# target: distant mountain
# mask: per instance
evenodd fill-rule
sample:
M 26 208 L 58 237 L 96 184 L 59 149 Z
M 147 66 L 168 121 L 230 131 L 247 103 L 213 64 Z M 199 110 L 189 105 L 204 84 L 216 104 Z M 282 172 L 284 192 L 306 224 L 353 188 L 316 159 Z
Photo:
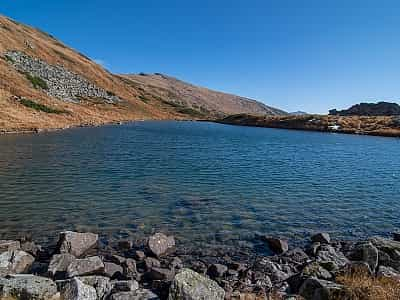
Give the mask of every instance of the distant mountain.
M 361 103 L 353 106 L 346 110 L 341 110 L 339 111 L 335 109 L 329 111 L 329 115 L 350 116 L 389 116 L 400 115 L 400 105 L 395 103 L 383 102 L 379 102 L 377 103 Z
M 308 113 L 306 112 L 300 111 L 296 111 L 294 112 L 290 112 L 289 115 L 298 116 L 304 115 L 308 115 Z
M 283 114 L 284 112 L 270 107 L 254 100 L 209 90 L 191 85 L 165 75 L 157 74 L 147 76 L 141 75 L 114 75 L 86 56 L 67 46 L 49 34 L 0 15 L 0 132 L 21 131 L 34 131 L 45 129 L 66 128 L 71 126 L 92 125 L 124 121 L 152 119 L 180 120 L 187 119 L 214 119 L 218 116 L 241 112 L 268 115 Z
M 120 76 L 136 88 L 142 91 L 144 97 L 155 98 L 159 98 L 173 106 L 183 107 L 187 110 L 192 110 L 200 114 L 218 117 L 241 113 L 245 113 L 257 115 L 288 115 L 284 111 L 266 105 L 256 100 L 216 91 L 194 85 L 166 75 L 158 73 L 152 74 L 143 74 L 123 75 Z

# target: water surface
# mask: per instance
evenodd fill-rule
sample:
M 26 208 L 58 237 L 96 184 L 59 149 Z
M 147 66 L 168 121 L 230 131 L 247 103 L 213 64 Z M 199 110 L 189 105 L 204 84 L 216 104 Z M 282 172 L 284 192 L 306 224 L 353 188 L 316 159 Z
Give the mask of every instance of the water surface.
M 37 240 L 46 242 L 47 238 L 64 229 L 97 231 L 105 236 L 119 237 L 140 236 L 158 230 L 174 233 L 181 243 L 227 244 L 252 238 L 255 232 L 275 234 L 296 240 L 320 230 L 327 231 L 337 238 L 353 238 L 389 232 L 400 226 L 400 139 L 333 134 L 233 126 L 201 122 L 151 122 L 135 122 L 128 125 L 77 129 L 34 135 L 12 135 L 0 136 L 0 238 L 12 238 L 24 232 L 31 232 Z

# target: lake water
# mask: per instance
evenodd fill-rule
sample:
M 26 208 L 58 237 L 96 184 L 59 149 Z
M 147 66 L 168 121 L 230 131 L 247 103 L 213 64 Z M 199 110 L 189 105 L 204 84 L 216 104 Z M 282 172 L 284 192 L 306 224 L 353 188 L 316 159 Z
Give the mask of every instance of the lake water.
M 234 244 L 241 240 L 250 241 L 256 232 L 279 235 L 297 241 L 316 231 L 327 231 L 337 238 L 354 238 L 376 234 L 386 234 L 400 227 L 400 139 L 231 126 L 204 122 L 135 122 L 128 125 L 77 129 L 34 135 L 0 135 L 0 238 L 13 238 L 22 233 L 31 232 L 36 240 L 43 242 L 61 230 L 68 229 L 99 232 L 106 237 L 124 238 L 142 236 L 157 230 L 173 233 L 182 244 Z

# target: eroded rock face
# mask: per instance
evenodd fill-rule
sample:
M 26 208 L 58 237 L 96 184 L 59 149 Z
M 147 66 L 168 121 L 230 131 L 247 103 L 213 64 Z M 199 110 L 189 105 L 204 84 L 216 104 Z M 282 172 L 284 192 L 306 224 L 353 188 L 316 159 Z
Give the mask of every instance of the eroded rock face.
M 81 98 L 86 98 L 103 99 L 104 102 L 113 103 L 120 101 L 120 99 L 112 93 L 105 90 L 88 81 L 81 76 L 70 71 L 60 65 L 51 65 L 37 58 L 31 57 L 20 51 L 8 51 L 5 55 L 8 57 L 10 62 L 18 71 L 28 73 L 32 76 L 35 76 L 40 78 L 46 82 L 48 88 L 45 92 L 49 95 L 68 102 L 79 102 Z
M 81 233 L 69 231 L 61 232 L 59 237 L 58 248 L 60 253 L 69 253 L 75 256 L 75 257 L 79 257 L 86 253 L 89 250 L 97 245 L 98 239 L 98 235 L 91 233 Z
M 182 269 L 175 277 L 170 288 L 168 300 L 179 300 L 183 299 L 188 300 L 221 300 L 225 298 L 225 293 L 223 289 L 215 282 L 189 269 Z
M 161 233 L 157 233 L 155 234 L 149 238 L 148 243 L 148 248 L 152 254 L 158 257 L 159 257 L 166 254 L 171 251 L 175 248 L 175 240 L 173 236 L 167 236 Z
M 48 300 L 53 300 L 59 299 L 59 295 L 56 284 L 51 280 L 47 278 L 31 275 L 14 275 L 7 278 L 0 278 L 0 297 L 13 297 L 17 299 Z
M 61 291 L 61 298 L 64 300 L 97 300 L 97 296 L 96 289 L 90 285 L 84 284 L 81 280 L 77 278 L 74 278 L 64 283 L 64 285 Z
M 8 251 L 0 254 L 0 277 L 9 274 L 17 274 L 24 273 L 28 272 L 32 265 L 35 260 L 33 256 L 23 251 L 19 250 Z

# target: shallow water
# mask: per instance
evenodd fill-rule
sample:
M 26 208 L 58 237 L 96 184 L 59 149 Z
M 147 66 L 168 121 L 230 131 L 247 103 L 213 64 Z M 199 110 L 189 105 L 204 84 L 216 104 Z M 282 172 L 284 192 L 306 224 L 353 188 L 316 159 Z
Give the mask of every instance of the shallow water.
M 202 122 L 151 122 L 135 122 L 128 125 L 77 129 L 34 135 L 12 135 L 0 136 L 0 238 L 13 238 L 24 232 L 31 232 L 35 239 L 43 242 L 63 229 L 98 231 L 105 236 L 117 237 L 140 236 L 158 230 L 174 233 L 181 243 L 191 245 L 195 242 L 206 244 L 234 244 L 239 240 L 251 239 L 255 232 L 281 235 L 293 240 L 299 240 L 313 232 L 323 230 L 338 238 L 353 238 L 387 233 L 400 226 L 400 139 L 232 126 Z

